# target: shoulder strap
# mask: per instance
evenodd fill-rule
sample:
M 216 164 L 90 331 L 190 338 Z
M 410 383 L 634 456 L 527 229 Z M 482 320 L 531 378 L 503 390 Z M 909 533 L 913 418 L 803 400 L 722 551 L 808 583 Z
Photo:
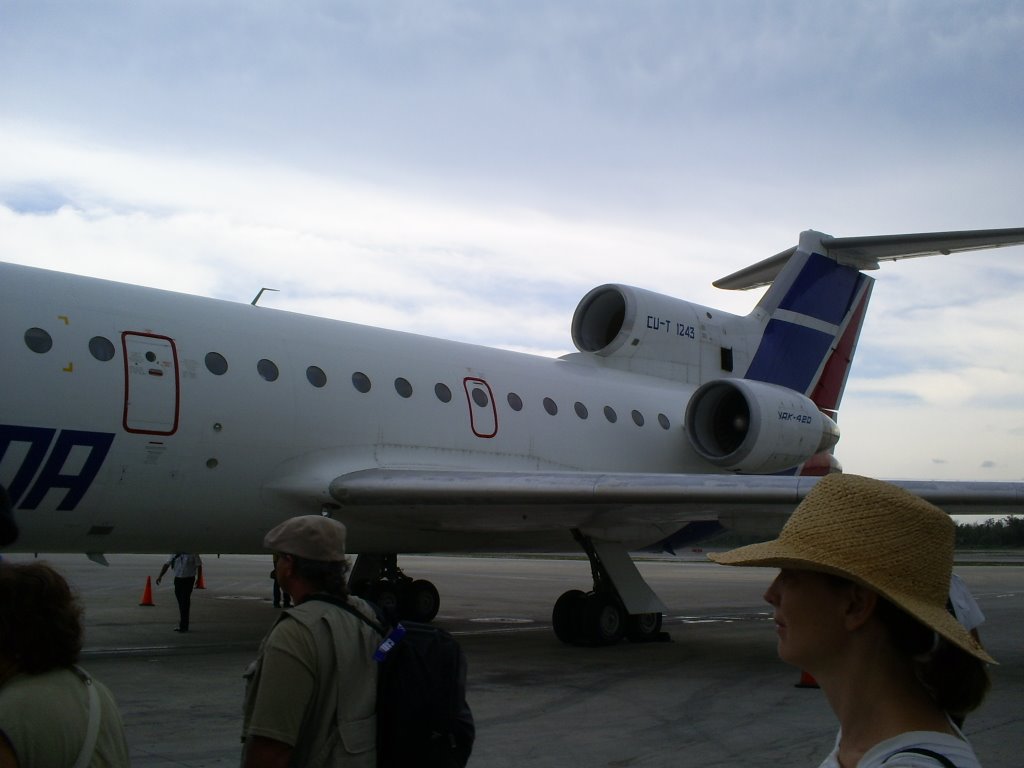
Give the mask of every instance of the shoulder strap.
M 406 627 L 401 623 L 397 623 L 389 630 L 379 608 L 372 603 L 367 603 L 374 611 L 378 621 L 372 620 L 345 600 L 326 594 L 311 595 L 307 600 L 318 600 L 330 603 L 357 617 L 369 626 L 381 637 L 382 641 L 373 654 L 373 659 L 378 662 L 386 662 L 391 652 L 407 633 Z
M 79 677 L 86 687 L 88 692 L 89 710 L 87 729 L 84 742 L 73 768 L 86 768 L 91 761 L 97 742 L 101 714 L 98 693 L 89 674 L 83 669 L 75 665 L 72 669 Z
M 916 754 L 931 758 L 947 768 L 957 768 L 957 766 L 947 757 L 937 752 L 923 748 L 907 748 L 895 753 L 887 758 L 884 762 L 888 762 L 893 757 L 900 754 Z
M 310 600 L 316 600 L 329 603 L 341 608 L 360 619 L 372 628 L 384 638 L 388 633 L 384 626 L 383 622 L 379 620 L 379 615 L 377 621 L 372 620 L 353 606 L 345 599 L 322 593 L 317 593 L 309 597 Z

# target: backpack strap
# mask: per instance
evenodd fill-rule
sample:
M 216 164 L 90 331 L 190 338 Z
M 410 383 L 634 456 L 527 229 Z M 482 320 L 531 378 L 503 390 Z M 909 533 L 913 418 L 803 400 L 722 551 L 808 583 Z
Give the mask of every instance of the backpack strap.
M 891 758 L 901 754 L 918 754 L 935 760 L 946 768 L 957 768 L 957 766 L 947 757 L 937 752 L 923 748 L 908 748 L 895 753 L 886 758 L 882 763 L 887 763 Z
M 341 608 L 360 619 L 372 628 L 383 637 L 387 636 L 388 632 L 385 628 L 385 623 L 382 619 L 378 610 L 372 603 L 368 603 L 374 610 L 377 617 L 377 621 L 372 620 L 363 613 L 357 609 L 345 599 L 322 593 L 317 593 L 310 596 L 307 599 L 320 601 L 329 603 Z
M 75 665 L 72 668 L 86 687 L 88 692 L 89 712 L 85 740 L 73 768 L 86 768 L 90 762 L 96 747 L 101 716 L 99 697 L 95 686 L 89 674 L 79 666 Z
M 388 624 L 380 610 L 375 604 L 364 601 L 374 610 L 377 621 L 372 620 L 367 616 L 345 600 L 331 595 L 318 593 L 310 596 L 307 600 L 318 600 L 332 604 L 359 618 L 383 638 L 372 658 L 378 662 L 384 662 L 395 647 L 407 635 L 407 628 L 401 623 L 396 623 L 391 629 L 387 629 Z

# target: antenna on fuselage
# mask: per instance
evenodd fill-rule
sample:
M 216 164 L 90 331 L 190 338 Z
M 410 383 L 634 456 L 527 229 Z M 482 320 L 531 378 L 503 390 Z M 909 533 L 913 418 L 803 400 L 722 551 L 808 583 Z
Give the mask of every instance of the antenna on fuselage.
M 263 293 L 267 291 L 278 291 L 278 289 L 262 287 L 259 291 L 254 299 L 252 300 L 251 305 L 256 306 Z

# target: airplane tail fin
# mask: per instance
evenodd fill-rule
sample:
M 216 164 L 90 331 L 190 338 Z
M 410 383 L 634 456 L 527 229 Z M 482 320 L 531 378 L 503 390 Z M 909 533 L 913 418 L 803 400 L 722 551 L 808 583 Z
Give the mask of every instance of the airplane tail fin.
M 761 338 L 743 378 L 779 385 L 797 391 L 811 399 L 818 408 L 834 418 L 839 406 L 864 320 L 874 281 L 856 267 L 840 263 L 822 247 L 820 234 L 809 230 L 801 234 L 799 245 L 789 251 L 770 287 L 751 314 L 762 324 Z
M 877 269 L 880 261 L 997 247 L 1024 243 L 1024 228 L 1001 229 L 838 238 L 810 230 L 801 233 L 798 245 L 713 283 L 717 288 L 744 289 L 771 285 L 751 315 L 764 325 L 759 344 L 753 354 L 744 378 L 776 384 L 801 392 L 833 418 L 841 401 L 874 281 L 861 271 Z
M 838 421 L 838 411 L 862 328 L 874 280 L 861 270 L 878 269 L 878 261 L 1024 243 L 1024 228 L 1018 229 L 915 234 L 856 238 L 834 238 L 812 230 L 801 233 L 798 245 L 714 283 L 715 287 L 741 289 L 769 284 L 768 290 L 746 320 L 755 342 L 746 371 L 736 370 L 736 374 L 751 382 L 760 382 L 798 392 L 833 421 Z M 806 458 L 794 471 L 804 475 L 820 475 L 842 470 L 832 454 L 833 444 Z M 705 392 L 698 391 L 692 404 L 695 425 L 710 406 L 705 406 Z M 804 413 L 801 417 L 813 421 L 813 413 Z M 708 384 L 708 392 L 722 385 Z

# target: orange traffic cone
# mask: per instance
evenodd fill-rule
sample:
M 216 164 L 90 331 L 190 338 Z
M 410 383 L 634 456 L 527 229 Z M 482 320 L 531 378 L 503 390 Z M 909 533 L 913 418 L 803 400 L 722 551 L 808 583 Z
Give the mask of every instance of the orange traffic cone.
M 204 574 L 202 570 L 200 570 L 197 582 L 195 586 L 196 589 L 206 589 Z
M 794 686 L 798 688 L 820 688 L 814 677 L 805 671 L 801 671 L 800 681 Z
M 152 593 L 151 577 L 147 575 L 147 580 L 142 598 L 139 604 L 141 606 L 154 606 L 155 604 L 153 600 Z

